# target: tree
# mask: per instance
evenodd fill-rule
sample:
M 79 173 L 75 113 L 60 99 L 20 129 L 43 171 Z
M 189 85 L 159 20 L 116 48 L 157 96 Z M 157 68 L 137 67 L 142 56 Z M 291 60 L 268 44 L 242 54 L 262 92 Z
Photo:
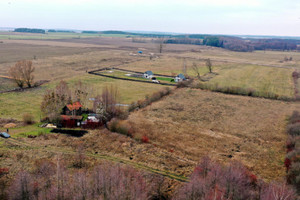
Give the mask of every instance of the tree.
M 162 53 L 163 49 L 165 45 L 165 39 L 163 38 L 159 38 L 158 43 L 158 49 L 159 53 Z
M 75 83 L 74 91 L 72 97 L 73 95 L 73 101 L 79 101 L 84 107 L 88 102 L 88 97 L 89 93 L 93 93 L 92 92 L 88 90 L 91 89 L 85 84 L 80 81 L 79 81 Z
M 106 116 L 105 116 L 108 121 L 114 117 L 116 117 L 120 111 L 118 105 L 117 107 L 118 98 L 119 100 L 119 95 L 118 88 L 112 85 L 109 87 L 106 86 L 103 90 L 101 97 L 102 102 L 104 107 L 105 113 Z
M 185 76 L 187 71 L 186 59 L 184 59 L 183 62 L 183 67 L 182 71 Z
M 25 61 L 20 61 L 22 62 L 18 64 L 22 66 L 23 66 L 23 77 L 28 87 L 32 87 L 33 82 L 34 78 L 34 77 L 33 73 L 35 69 L 32 65 L 32 61 L 28 61 L 24 60 Z
M 9 74 L 14 80 L 19 87 L 22 88 L 23 88 L 25 83 L 28 87 L 31 88 L 33 83 L 34 77 L 33 73 L 35 69 L 32 65 L 32 61 L 22 60 L 24 61 L 18 61 L 15 65 L 15 66 L 10 68 L 9 70 Z
M 206 61 L 206 66 L 208 69 L 211 74 L 212 72 L 212 64 L 210 59 L 208 58 Z
M 262 194 L 260 199 L 263 200 L 284 200 L 292 200 L 296 199 L 296 195 L 295 191 L 284 183 L 279 183 L 273 182 L 268 185 L 263 189 Z
M 198 65 L 195 63 L 193 63 L 192 66 L 192 70 L 197 74 L 197 78 L 200 79 L 201 78 L 200 75 L 200 71 Z
M 22 70 L 20 66 L 21 65 L 17 65 L 16 63 L 16 65 L 10 68 L 9 70 L 9 74 L 13 79 L 18 86 L 18 87 L 23 88 L 24 86 L 25 81 L 24 80 L 22 74 Z
M 44 115 L 51 121 L 53 121 L 58 120 L 64 106 L 71 102 L 71 91 L 68 86 L 66 82 L 62 81 L 61 81 L 54 90 L 48 90 L 44 96 L 43 99 L 41 106 L 41 110 Z

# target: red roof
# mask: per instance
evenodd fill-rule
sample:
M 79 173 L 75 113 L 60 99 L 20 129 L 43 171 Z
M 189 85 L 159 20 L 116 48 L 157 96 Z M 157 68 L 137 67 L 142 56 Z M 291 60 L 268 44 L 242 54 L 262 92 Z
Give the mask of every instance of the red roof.
M 67 107 L 70 111 L 77 110 L 78 110 L 83 106 L 79 103 L 81 102 L 76 101 L 78 102 L 74 102 L 73 104 L 68 104 Z

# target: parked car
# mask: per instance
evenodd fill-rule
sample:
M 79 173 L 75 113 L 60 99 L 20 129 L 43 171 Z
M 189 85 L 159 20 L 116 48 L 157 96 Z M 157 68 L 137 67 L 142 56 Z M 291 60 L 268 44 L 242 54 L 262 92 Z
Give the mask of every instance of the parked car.
M 152 82 L 157 83 L 161 83 L 157 80 L 152 80 Z
M 10 138 L 10 135 L 8 133 L 4 132 L 0 132 L 0 136 L 6 138 Z

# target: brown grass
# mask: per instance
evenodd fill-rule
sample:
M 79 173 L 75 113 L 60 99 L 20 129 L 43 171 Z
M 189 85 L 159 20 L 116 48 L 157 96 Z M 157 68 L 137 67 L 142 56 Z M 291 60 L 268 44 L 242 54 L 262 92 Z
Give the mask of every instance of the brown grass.
M 136 131 L 136 137 L 141 137 L 146 133 L 150 140 L 160 148 L 167 151 L 172 149 L 178 157 L 184 158 L 190 161 L 190 163 L 196 162 L 203 156 L 208 154 L 218 160 L 226 162 L 232 159 L 240 160 L 248 167 L 257 174 L 262 177 L 269 180 L 284 176 L 285 172 L 283 163 L 284 159 L 285 151 L 284 145 L 287 137 L 285 133 L 286 119 L 292 112 L 296 108 L 300 108 L 299 104 L 244 97 L 233 96 L 189 89 L 178 89 L 174 94 L 161 101 L 130 115 L 129 119 Z

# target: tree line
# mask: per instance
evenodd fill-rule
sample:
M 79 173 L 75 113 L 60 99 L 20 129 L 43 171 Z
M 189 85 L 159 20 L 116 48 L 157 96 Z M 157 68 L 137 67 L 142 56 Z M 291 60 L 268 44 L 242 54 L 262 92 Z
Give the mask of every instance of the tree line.
M 13 32 L 17 32 L 32 33 L 36 33 L 45 34 L 45 30 L 41 29 L 37 29 L 25 28 L 17 28 L 13 30 L 15 31 Z
M 83 166 L 85 159 L 84 155 L 79 152 L 77 157 L 74 161 L 73 169 L 68 169 L 66 162 L 58 158 L 56 162 L 47 159 L 43 159 L 35 162 L 35 166 L 31 171 L 21 170 L 9 181 L 7 180 L 9 173 L 8 168 L 0 168 L 0 177 L 1 187 L 0 194 L 2 199 L 19 200 L 17 199 L 29 200 L 33 199 L 37 200 L 44 199 L 52 200 L 91 199 L 142 200 L 148 199 L 153 200 L 215 200 L 290 200 L 296 200 L 296 193 L 294 189 L 283 182 L 275 182 L 267 183 L 258 178 L 239 162 L 235 161 L 225 166 L 218 163 L 208 157 L 203 157 L 190 176 L 188 182 L 184 183 L 173 183 L 168 179 L 158 175 L 149 174 L 127 166 L 108 163 L 98 164 L 94 167 L 89 169 Z M 170 194 L 170 188 L 174 191 Z
M 202 39 L 197 39 L 189 37 L 183 38 L 175 38 L 177 37 L 167 38 L 164 43 L 177 44 L 184 44 L 203 45 L 223 48 L 234 51 L 245 52 L 251 52 L 255 50 L 270 50 L 291 51 L 300 50 L 300 48 L 296 45 L 300 44 L 300 40 L 284 39 L 244 39 L 236 37 L 222 36 L 207 36 Z

